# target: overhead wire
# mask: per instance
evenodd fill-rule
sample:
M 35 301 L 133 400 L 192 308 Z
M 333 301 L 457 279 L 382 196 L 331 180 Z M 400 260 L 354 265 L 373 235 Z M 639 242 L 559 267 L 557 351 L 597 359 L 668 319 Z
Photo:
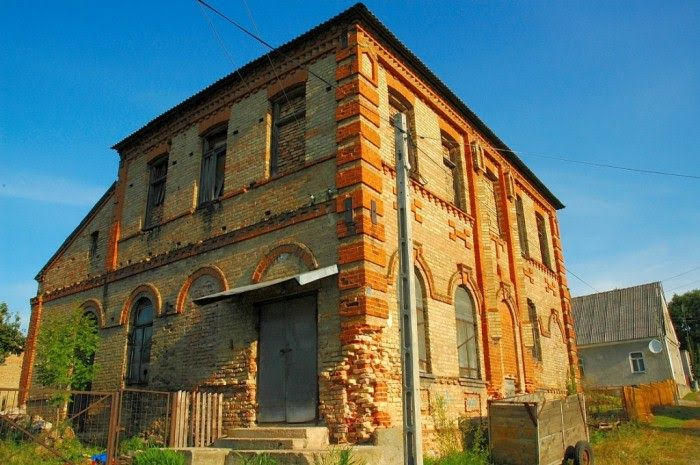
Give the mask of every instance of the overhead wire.
M 689 270 L 683 272 L 661 280 L 659 281 L 663 282 L 672 280 L 681 276 L 683 276 L 697 270 L 700 270 L 700 265 Z

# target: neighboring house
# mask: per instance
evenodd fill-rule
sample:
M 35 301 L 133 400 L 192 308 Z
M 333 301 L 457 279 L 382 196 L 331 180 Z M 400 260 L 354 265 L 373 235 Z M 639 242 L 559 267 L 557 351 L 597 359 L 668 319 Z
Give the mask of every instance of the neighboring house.
M 202 388 L 224 393 L 226 427 L 282 422 L 326 424 L 334 441 L 362 442 L 378 428 L 402 425 L 397 273 L 397 228 L 395 184 L 395 131 L 388 119 L 401 110 L 408 115 L 411 138 L 412 181 L 411 186 L 422 396 L 426 408 L 440 396 L 454 415 L 484 415 L 488 398 L 538 391 L 562 396 L 578 364 L 557 213 L 563 205 L 513 152 L 364 6 L 359 4 L 269 53 L 245 66 L 170 109 L 114 146 L 120 158 L 117 180 L 41 270 L 32 313 L 22 385 L 31 385 L 36 340 L 42 322 L 80 306 L 97 320 L 101 341 L 94 357 L 99 369 L 92 388 L 104 391 L 126 385 L 165 390 Z
M 661 283 L 657 282 L 573 298 L 573 308 L 579 358 L 584 384 L 588 387 L 597 387 L 635 385 L 670 379 L 675 380 L 681 394 L 688 390 L 688 385 L 683 369 L 677 336 L 671 320 Z
M 10 354 L 0 366 L 0 388 L 6 388 L 15 389 L 19 388 L 22 366 L 23 354 L 18 355 Z

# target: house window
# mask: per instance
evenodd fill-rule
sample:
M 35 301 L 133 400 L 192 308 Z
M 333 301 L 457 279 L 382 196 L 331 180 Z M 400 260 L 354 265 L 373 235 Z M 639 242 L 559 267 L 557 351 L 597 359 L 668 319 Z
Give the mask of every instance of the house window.
M 421 373 L 426 373 L 430 372 L 428 331 L 427 326 L 427 305 L 425 297 L 425 286 L 422 277 L 417 269 L 414 272 L 415 302 L 418 336 L 419 368 Z
M 305 118 L 306 112 L 305 87 L 301 86 L 286 92 L 272 101 L 272 131 L 270 173 L 273 174 L 286 172 L 303 165 L 305 161 Z
M 532 301 L 529 298 L 527 301 L 529 319 L 531 324 L 533 341 L 532 351 L 532 355 L 534 359 L 541 362 L 542 360 L 542 354 L 540 334 L 539 325 L 539 321 L 536 307 Z
M 546 266 L 551 269 L 552 266 L 549 248 L 549 241 L 545 223 L 544 219 L 538 212 L 536 215 L 536 219 L 538 234 L 540 248 L 542 260 L 542 263 Z
M 226 140 L 227 134 L 226 127 L 221 127 L 211 132 L 203 138 L 203 154 L 201 170 L 199 197 L 200 205 L 219 198 L 223 195 L 225 170 L 226 152 Z
M 168 156 L 161 156 L 149 165 L 150 171 L 150 175 L 149 190 L 147 200 L 146 219 L 145 223 L 147 227 L 154 226 L 160 223 L 162 217 L 162 213 L 165 193 L 168 163 Z
M 518 231 L 519 242 L 522 256 L 529 259 L 529 248 L 525 218 L 524 213 L 524 209 L 522 199 L 520 196 L 516 196 L 515 207 L 516 205 L 516 216 Z
M 645 363 L 643 355 L 641 352 L 634 352 L 629 355 L 630 359 L 631 367 L 633 373 L 645 373 Z
M 387 135 L 391 152 L 396 154 L 394 128 L 394 119 L 396 114 L 403 113 L 406 115 L 408 133 L 408 159 L 410 166 L 409 175 L 417 177 L 419 168 L 416 153 L 416 142 L 414 137 L 416 133 L 415 128 L 415 118 L 413 106 L 399 93 L 390 88 L 389 91 L 389 118 L 391 122 L 391 127 L 392 133 Z
M 129 358 L 127 378 L 127 383 L 132 385 L 136 384 L 143 385 L 147 384 L 148 380 L 153 324 L 154 310 L 151 300 L 145 297 L 141 297 L 133 307 L 131 329 L 129 336 L 128 347 Z
M 91 258 L 93 258 L 97 256 L 98 249 L 99 235 L 99 231 L 93 231 L 90 235 L 90 249 L 89 253 Z
M 503 220 L 502 216 L 503 214 L 500 199 L 500 194 L 499 179 L 494 173 L 489 170 L 486 174 L 487 201 L 488 205 L 487 206 L 491 220 L 492 225 L 492 229 L 499 237 L 503 237 Z
M 464 287 L 458 287 L 454 298 L 456 317 L 457 347 L 460 377 L 479 379 L 479 364 L 477 338 L 478 336 L 475 304 L 469 292 Z
M 458 143 L 447 134 L 442 133 L 441 138 L 441 145 L 443 161 L 446 168 L 446 172 L 449 200 L 460 209 L 466 210 L 464 192 L 465 192 L 460 160 L 460 147 Z

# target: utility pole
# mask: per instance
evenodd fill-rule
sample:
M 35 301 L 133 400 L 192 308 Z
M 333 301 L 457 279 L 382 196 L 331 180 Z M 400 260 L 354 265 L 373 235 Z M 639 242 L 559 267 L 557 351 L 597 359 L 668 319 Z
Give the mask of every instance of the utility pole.
M 423 465 L 422 444 L 421 413 L 420 409 L 418 336 L 415 303 L 415 293 L 412 231 L 410 213 L 410 195 L 408 175 L 410 168 L 408 157 L 408 134 L 405 114 L 399 112 L 394 119 L 395 132 L 397 207 L 398 213 L 399 277 L 401 332 L 400 336 L 402 368 L 403 436 L 404 452 L 404 465 Z

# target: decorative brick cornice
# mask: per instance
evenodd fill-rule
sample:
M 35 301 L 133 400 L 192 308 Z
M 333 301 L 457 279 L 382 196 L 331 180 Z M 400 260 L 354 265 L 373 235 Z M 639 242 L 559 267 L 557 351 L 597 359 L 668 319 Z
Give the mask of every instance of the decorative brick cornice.
M 140 273 L 163 266 L 226 246 L 288 227 L 300 223 L 311 220 L 335 211 L 335 199 L 314 205 L 304 206 L 294 210 L 275 215 L 251 225 L 210 238 L 198 243 L 178 248 L 137 263 L 125 266 L 114 271 L 67 286 L 50 291 L 43 294 L 45 302 L 81 292 L 90 289 L 102 286 L 107 283 L 115 282 Z
M 463 221 L 468 222 L 473 228 L 474 222 L 474 218 L 470 215 L 462 210 L 452 203 L 444 199 L 414 180 L 409 178 L 412 190 L 426 200 L 434 204 Z M 392 179 L 395 179 L 396 173 L 395 168 L 383 162 L 382 166 L 384 174 L 389 174 Z

